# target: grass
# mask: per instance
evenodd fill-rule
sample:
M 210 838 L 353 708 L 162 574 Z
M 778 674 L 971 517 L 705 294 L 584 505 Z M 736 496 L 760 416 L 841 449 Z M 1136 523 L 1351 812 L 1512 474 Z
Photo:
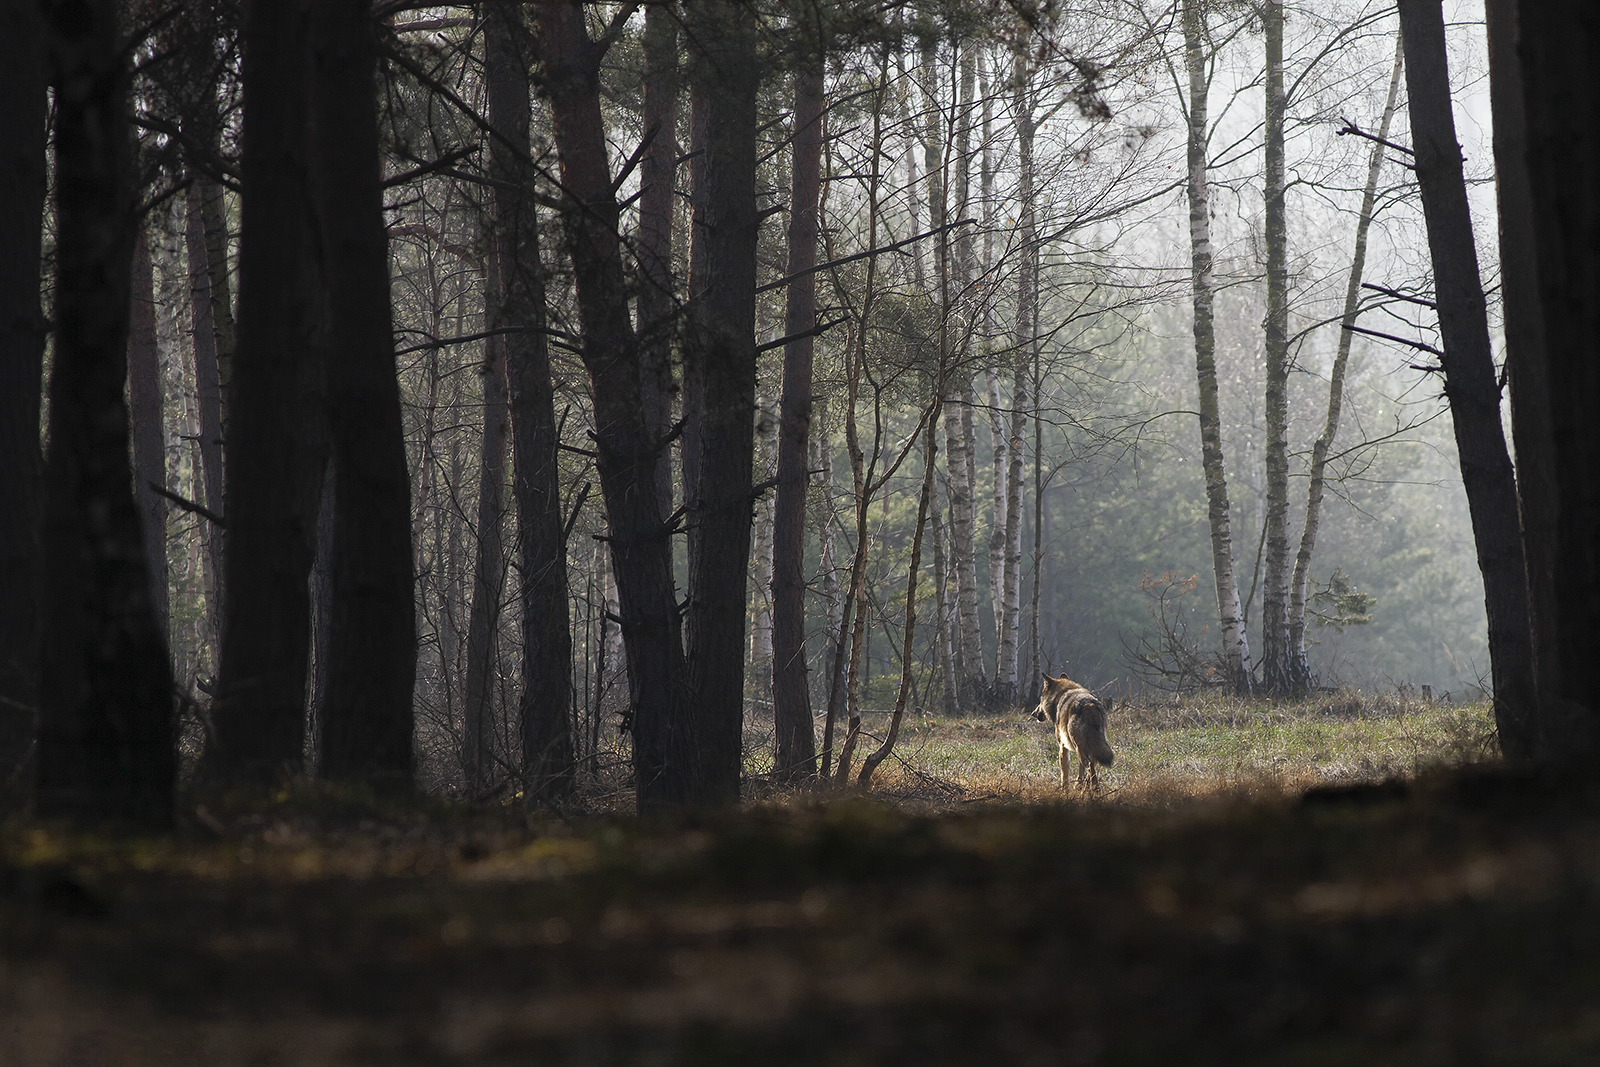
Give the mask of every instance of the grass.
M 1174 805 L 1190 798 L 1226 793 L 1270 796 L 1321 786 L 1410 778 L 1427 771 L 1485 761 L 1495 756 L 1492 708 L 1488 701 L 1460 705 L 1342 691 L 1296 702 L 1271 703 L 1213 696 L 1120 702 L 1112 708 L 1108 735 L 1117 757 L 1113 768 L 1101 769 L 1101 801 L 1138 805 Z M 879 770 L 877 790 L 891 800 L 917 803 L 920 810 L 952 802 L 1026 803 L 1061 799 L 1053 730 L 1019 709 L 1003 714 L 949 719 L 919 716 L 904 723 L 895 758 Z M 888 730 L 888 712 L 865 712 L 863 733 L 874 742 Z M 767 739 L 757 731 L 746 740 L 754 748 Z
M 753 784 L 742 809 L 642 820 L 619 810 L 623 782 L 601 783 L 566 815 L 439 801 L 399 802 L 305 784 L 268 796 L 191 796 L 173 833 L 130 838 L 14 815 L 0 822 L 0 1063 L 10 1067 L 189 1065 L 834 1064 L 1594 1064 L 1600 1053 L 1600 786 L 1485 766 L 1488 709 L 1339 694 L 1292 706 L 1214 702 L 1122 704 L 1111 713 L 1117 764 L 1099 797 L 1062 796 L 1046 729 L 1020 715 L 908 722 L 901 750 L 871 795 L 822 797 Z

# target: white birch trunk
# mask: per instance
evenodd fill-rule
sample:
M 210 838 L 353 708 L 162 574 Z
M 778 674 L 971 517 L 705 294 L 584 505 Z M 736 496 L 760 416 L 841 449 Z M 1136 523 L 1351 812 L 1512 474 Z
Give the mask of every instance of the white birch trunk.
M 1239 694 L 1249 693 L 1253 668 L 1242 613 L 1232 554 L 1229 500 L 1222 447 L 1215 356 L 1207 146 L 1209 134 L 1207 57 L 1202 48 L 1204 37 L 1200 0 L 1184 0 L 1182 13 L 1189 92 L 1188 193 L 1192 264 L 1193 328 L 1195 343 L 1200 430 L 1222 648 L 1230 689 Z

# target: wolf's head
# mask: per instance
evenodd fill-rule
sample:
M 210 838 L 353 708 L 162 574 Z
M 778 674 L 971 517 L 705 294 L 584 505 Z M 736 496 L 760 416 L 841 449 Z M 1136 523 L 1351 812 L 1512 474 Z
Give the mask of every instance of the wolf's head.
M 1070 693 L 1084 688 L 1066 677 L 1054 678 L 1044 673 L 1040 702 L 1032 715 L 1038 722 L 1055 722 L 1064 697 Z

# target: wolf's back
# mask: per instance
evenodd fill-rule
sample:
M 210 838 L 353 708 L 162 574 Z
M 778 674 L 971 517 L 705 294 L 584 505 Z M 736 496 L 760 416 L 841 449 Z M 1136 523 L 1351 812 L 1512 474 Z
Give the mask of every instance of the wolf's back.
M 1086 757 L 1103 766 L 1113 766 L 1114 754 L 1105 735 L 1107 718 L 1104 706 L 1086 691 L 1080 691 L 1083 695 L 1072 703 L 1069 729 L 1081 758 Z

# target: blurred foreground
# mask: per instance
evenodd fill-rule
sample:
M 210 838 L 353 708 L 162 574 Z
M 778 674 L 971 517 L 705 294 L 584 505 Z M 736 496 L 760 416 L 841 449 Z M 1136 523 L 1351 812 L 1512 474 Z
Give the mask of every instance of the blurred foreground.
M 1478 766 L 1450 766 L 1446 749 L 1405 769 L 1369 755 L 1307 794 L 1293 752 L 1333 744 L 1323 725 L 1371 721 L 1394 737 L 1421 737 L 1421 708 L 1393 719 L 1262 709 L 1227 726 L 1201 707 L 1188 725 L 1159 713 L 1144 727 L 1130 709 L 1113 735 L 1122 781 L 1098 800 L 1063 802 L 1038 782 L 960 781 L 909 740 L 902 765 L 874 798 L 773 797 L 724 814 L 647 823 L 621 813 L 541 816 L 423 802 L 398 810 L 352 796 L 296 789 L 272 798 L 194 800 L 182 828 L 167 837 L 126 840 L 13 817 L 0 830 L 0 1063 L 22 1067 L 69 1065 L 917 1063 L 1596 1063 L 1600 1049 L 1600 789 Z M 1186 731 L 1223 730 L 1236 775 L 1203 765 L 1208 749 Z M 1018 734 L 1045 778 L 1054 773 L 1041 735 Z M 1239 753 L 1286 759 L 1278 786 Z M 928 735 L 980 732 L 982 723 L 921 723 Z M 1469 741 L 1482 712 L 1455 712 Z M 1012 723 L 990 722 L 1004 742 Z

